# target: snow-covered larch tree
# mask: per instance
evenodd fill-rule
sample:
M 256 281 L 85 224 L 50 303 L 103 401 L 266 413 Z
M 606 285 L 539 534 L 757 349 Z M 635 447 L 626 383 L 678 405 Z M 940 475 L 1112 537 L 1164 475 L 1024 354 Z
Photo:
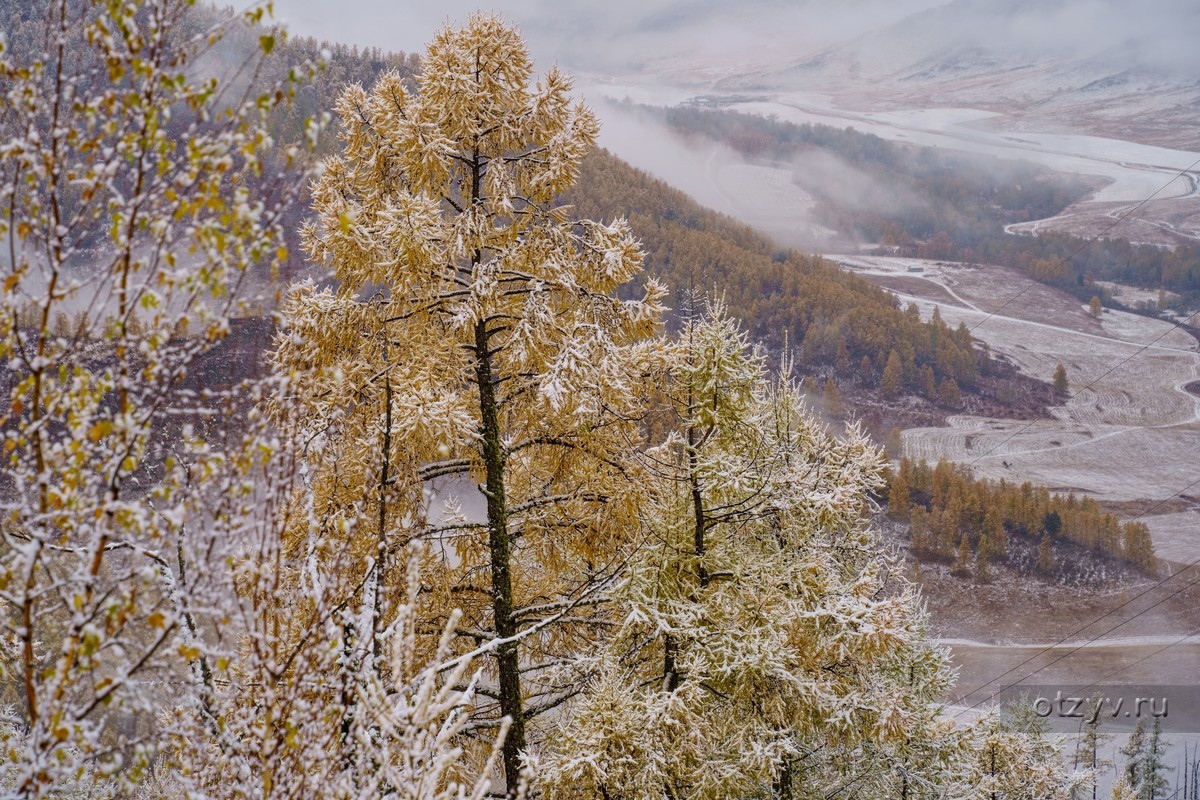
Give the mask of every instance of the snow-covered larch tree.
M 1029 703 L 1019 703 L 1003 709 L 991 709 L 970 727 L 971 737 L 967 744 L 970 755 L 970 769 L 959 785 L 972 788 L 979 796 L 1060 800 L 1077 797 L 1095 776 L 1091 769 L 1069 770 L 1063 754 L 1062 738 L 1049 735 L 1046 721 L 1037 716 Z
M 482 763 L 466 763 L 462 731 L 471 719 L 479 673 L 472 653 L 454 655 L 453 638 L 457 616 L 453 614 L 429 657 L 419 643 L 419 553 L 413 553 L 392 604 L 389 623 L 372 632 L 371 614 L 345 603 L 354 593 L 355 574 L 322 573 L 322 580 L 296 585 L 288 575 L 302 568 L 284 550 L 287 516 L 295 510 L 280 496 L 252 523 L 229 533 L 239 536 L 244 548 L 235 570 L 237 605 L 230 623 L 241 634 L 234 639 L 235 653 L 209 660 L 201 680 L 202 690 L 193 705 L 177 707 L 169 727 L 181 736 L 162 764 L 172 772 L 166 784 L 180 795 L 222 799 L 353 800 L 369 796 L 408 798 L 412 800 L 483 800 L 491 789 L 505 726 L 489 738 Z M 347 657 L 360 665 L 373 662 L 354 683 L 343 681 Z M 259 478 L 279 470 L 264 463 Z M 261 489 L 251 495 L 261 506 L 265 498 Z
M 409 798 L 482 798 L 489 789 L 487 755 L 498 759 L 501 730 L 484 745 L 484 769 L 467 773 L 459 757 L 475 686 L 471 654 L 451 653 L 454 615 L 429 649 L 418 650 L 416 561 L 404 566 L 392 617 L 374 638 L 379 668 L 345 692 L 342 640 L 373 624 L 345 604 L 354 572 L 321 574 L 304 584 L 284 542 L 307 509 L 295 507 L 303 410 L 282 400 L 289 375 L 261 381 L 238 373 L 219 347 L 255 326 L 234 319 L 255 298 L 250 288 L 286 257 L 282 215 L 299 200 L 318 124 L 303 126 L 312 136 L 296 146 L 273 141 L 272 132 L 296 81 L 315 72 L 317 64 L 297 64 L 279 86 L 255 78 L 283 34 L 262 24 L 264 8 L 237 15 L 170 0 L 110 3 L 63 0 L 49 4 L 44 18 L 18 14 L 0 61 L 0 265 L 0 348 L 8 369 L 0 374 L 0 599 L 0 668 L 4 672 L 0 793 L 7 797 L 106 798 L 358 798 L 369 792 Z M 233 70 L 237 88 L 210 74 Z
M 274 358 L 280 371 L 294 375 L 288 400 L 304 407 L 308 509 L 292 532 L 291 553 L 309 565 L 298 580 L 320 581 L 331 565 L 358 576 L 343 604 L 370 621 L 343 639 L 345 653 L 338 673 L 349 691 L 378 663 L 371 640 L 393 621 L 409 543 L 423 541 L 421 612 L 427 642 L 435 641 L 452 609 L 463 609 L 458 648 L 487 650 L 491 667 L 477 689 L 479 711 L 470 726 L 509 724 L 502 762 L 509 793 L 515 791 L 533 720 L 572 697 L 577 683 L 570 662 L 593 636 L 608 586 L 623 565 L 624 543 L 635 534 L 639 483 L 629 479 L 629 454 L 639 446 L 640 391 L 664 290 L 651 281 L 640 300 L 617 300 L 615 292 L 640 272 L 643 255 L 624 222 L 573 221 L 553 198 L 574 181 L 579 161 L 594 141 L 598 125 L 590 109 L 569 99 L 570 81 L 555 68 L 534 85 L 530 59 L 517 30 L 491 15 L 475 15 L 462 27 L 444 29 L 429 44 L 416 88 L 386 74 L 370 89 L 348 88 L 337 106 L 345 147 L 327 162 L 314 190 L 315 220 L 303 233 L 310 258 L 332 270 L 336 287 L 298 286 L 285 309 L 286 328 Z
M 686 325 L 671 355 L 664 396 L 677 421 L 674 434 L 646 454 L 657 488 L 643 511 L 650 536 L 619 595 L 623 623 L 598 657 L 597 677 L 563 720 L 554 746 L 541 760 L 540 782 L 548 797 L 713 798 L 764 796 L 822 798 L 859 784 L 903 783 L 905 766 L 896 748 L 915 739 L 930 742 L 941 736 L 938 698 L 951 680 L 945 654 L 930 641 L 912 589 L 885 586 L 889 574 L 876 536 L 866 525 L 871 493 L 880 483 L 881 456 L 854 428 L 839 441 L 804 412 L 801 394 L 789 380 L 769 380 L 762 354 L 751 347 L 735 322 L 718 306 Z M 947 758 L 914 758 L 910 759 L 913 786 L 935 784 Z
M 0 58 L 0 357 L 0 594 L 0 658 L 10 722 L 0 728 L 6 763 L 3 794 L 22 797 L 127 795 L 167 748 L 172 728 L 158 724 L 162 709 L 190 705 L 202 671 L 220 681 L 226 660 L 204 657 L 214 647 L 237 650 L 218 635 L 229 623 L 228 541 L 213 534 L 238 529 L 240 454 L 270 447 L 269 439 L 248 447 L 236 429 L 206 424 L 242 401 L 230 392 L 201 391 L 214 370 L 210 356 L 248 300 L 248 284 L 285 258 L 282 213 L 302 192 L 306 144 L 276 143 L 268 122 L 312 64 L 299 67 L 279 86 L 224 91 L 227 84 L 207 74 L 230 35 L 247 45 L 238 58 L 249 76 L 275 46 L 279 32 L 263 25 L 264 10 L 195 16 L 187 0 L 55 1 L 26 7 L 1 23 L 13 34 Z

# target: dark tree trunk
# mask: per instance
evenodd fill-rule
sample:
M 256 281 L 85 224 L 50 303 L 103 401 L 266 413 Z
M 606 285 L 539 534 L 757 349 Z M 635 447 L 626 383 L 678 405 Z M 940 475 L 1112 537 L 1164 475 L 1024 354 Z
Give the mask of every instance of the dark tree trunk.
M 484 320 L 476 324 L 476 378 L 480 396 L 483 448 L 486 476 L 486 495 L 494 621 L 497 636 L 503 640 L 516 636 L 511 571 L 511 540 L 508 528 L 504 475 L 505 461 L 488 346 L 488 332 Z M 515 642 L 507 642 L 497 648 L 500 713 L 510 718 L 511 725 L 503 745 L 503 762 L 508 796 L 515 796 L 521 763 L 519 754 L 526 748 L 522 691 L 520 679 L 518 649 Z

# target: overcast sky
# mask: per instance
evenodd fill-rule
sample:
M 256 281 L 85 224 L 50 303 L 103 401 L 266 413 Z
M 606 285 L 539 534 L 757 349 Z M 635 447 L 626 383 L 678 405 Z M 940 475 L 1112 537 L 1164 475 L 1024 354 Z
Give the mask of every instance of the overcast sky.
M 477 0 L 274 0 L 277 18 L 299 35 L 417 54 L 445 22 L 459 23 L 475 10 L 496 11 L 519 26 L 533 54 L 539 73 L 556 61 L 577 78 L 576 91 L 594 105 L 607 97 L 668 106 L 700 93 L 768 89 L 826 91 L 810 73 L 790 74 L 790 66 L 835 44 L 849 59 L 819 59 L 848 81 L 883 86 L 912 72 L 908 65 L 957 67 L 960 61 L 1004 74 L 1008 70 L 1050 55 L 1057 58 L 1043 88 L 1053 94 L 1058 84 L 1081 85 L 1141 67 L 1163 68 L 1172 76 L 1161 81 L 1167 89 L 1194 86 L 1200 75 L 1200 0 L 809 0 L 494 0 L 482 4 Z M 694 173 L 696 153 L 663 150 L 672 138 L 647 121 L 606 106 L 601 143 L 638 165 L 679 186 Z M 679 162 L 683 178 L 669 173 L 669 165 Z
M 408 0 L 275 0 L 276 15 L 294 32 L 320 38 L 408 52 L 421 51 L 433 32 L 448 20 L 460 20 L 475 10 L 497 11 L 520 26 L 540 64 L 556 61 L 570 66 L 616 72 L 634 69 L 648 60 L 674 56 L 727 57 L 748 54 L 765 45 L 789 45 L 805 49 L 842 40 L 860 32 L 893 22 L 915 11 L 944 4 L 949 0 L 748 0 L 616 0 L 569 2 L 562 0 L 501 0 L 489 3 L 454 0 L 433 3 Z

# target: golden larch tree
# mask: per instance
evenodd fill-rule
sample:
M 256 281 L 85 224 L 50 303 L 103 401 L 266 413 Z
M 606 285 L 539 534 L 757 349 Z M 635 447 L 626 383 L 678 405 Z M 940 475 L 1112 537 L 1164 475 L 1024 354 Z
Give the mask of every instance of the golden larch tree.
M 853 425 L 839 441 L 804 411 L 799 389 L 789 380 L 768 378 L 764 358 L 719 306 L 686 326 L 669 360 L 663 400 L 675 425 L 673 433 L 646 453 L 657 477 L 643 516 L 651 534 L 616 597 L 620 625 L 595 658 L 598 666 L 581 699 L 569 709 L 542 757 L 539 785 L 547 798 L 701 798 L 829 796 L 869 762 L 880 787 L 894 785 L 899 748 L 936 745 L 937 695 L 949 685 L 946 655 L 926 636 L 924 616 L 910 586 L 886 593 L 887 569 L 865 520 L 871 490 L 880 488 L 881 455 Z
M 436 632 L 454 607 L 463 609 L 463 646 L 485 645 L 493 658 L 493 682 L 479 688 L 495 704 L 481 709 L 482 725 L 509 719 L 503 762 L 509 793 L 515 791 L 532 719 L 570 697 L 575 684 L 565 655 L 588 637 L 607 585 L 621 568 L 622 542 L 632 534 L 637 482 L 628 480 L 628 456 L 636 447 L 648 342 L 660 319 L 663 287 L 649 280 L 640 300 L 618 300 L 615 291 L 638 274 L 644 257 L 625 222 L 574 221 L 553 202 L 571 184 L 599 129 L 592 111 L 569 98 L 570 80 L 554 68 L 534 85 L 530 57 L 515 27 L 482 13 L 439 33 L 427 48 L 415 92 L 395 74 L 385 75 L 368 91 L 352 85 L 337 103 L 345 149 L 327 162 L 313 192 L 315 219 L 303 233 L 311 260 L 332 270 L 337 287 L 298 286 L 285 310 L 287 326 L 274 358 L 279 368 L 293 371 L 312 435 L 309 504 L 327 510 L 318 526 L 298 527 L 292 540 L 298 556 L 362 573 L 361 597 L 346 600 L 375 620 L 358 635 L 370 639 L 388 617 L 401 554 L 412 541 L 428 542 L 422 606 Z M 350 684 L 373 660 L 370 647 L 359 647 L 344 679 Z M 345 520 L 369 508 L 353 526 Z

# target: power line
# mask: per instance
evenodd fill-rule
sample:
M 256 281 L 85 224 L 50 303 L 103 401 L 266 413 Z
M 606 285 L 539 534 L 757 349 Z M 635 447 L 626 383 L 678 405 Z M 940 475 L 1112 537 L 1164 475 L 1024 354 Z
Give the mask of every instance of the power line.
M 1079 690 L 1079 694 L 1082 694 L 1089 690 L 1130 669 L 1135 666 L 1151 659 L 1171 648 L 1183 643 L 1200 635 L 1200 631 L 1195 633 L 1188 633 L 1176 640 L 1171 642 L 1155 651 L 1115 670 Z
M 965 698 L 995 683 L 1065 643 L 1071 638 L 1079 634 L 1200 563 L 1198 559 L 1172 575 L 1151 585 L 1141 592 L 1046 648 L 1040 650 L 1008 670 L 961 696 Z M 1056 266 L 1065 264 L 1127 219 L 1137 210 L 1200 164 L 1198 159 L 1187 168 L 1179 172 L 1152 194 L 1128 209 L 1103 230 L 1088 240 L 1066 257 L 1060 260 Z M 1198 583 L 1198 579 L 1183 588 L 1153 604 L 1137 614 L 1113 626 L 1100 635 L 1087 639 L 1073 649 L 995 692 L 992 696 L 1008 689 L 1058 662 L 1123 625 Z M 1094 387 L 1097 383 L 1152 347 L 1200 313 L 1198 310 L 1180 323 L 1175 324 L 1128 356 L 1112 366 L 1099 376 L 1090 380 L 1088 384 L 1072 393 L 1071 399 Z M 996 453 L 1002 446 L 1047 417 L 1043 416 L 1030 421 L 1011 433 L 987 451 L 966 463 L 968 467 Z M 1035 280 L 1010 297 L 968 330 L 973 332 L 1039 282 Z M 1140 519 L 1200 483 L 1199 479 L 1133 518 L 1130 522 Z M 977 708 L 983 701 L 979 701 L 959 713 Z
M 1101 616 L 1086 623 L 1049 646 L 1045 647 L 1014 666 L 959 696 L 964 699 L 988 687 L 1064 644 L 1074 637 L 1133 603 L 1147 594 L 1162 586 L 1200 564 L 1198 557 L 1173 574 L 1153 583 L 1142 591 L 1119 604 Z M 1021 677 L 997 691 L 992 696 L 1012 688 L 1033 675 L 1104 636 L 1124 624 L 1199 582 L 1198 579 L 1182 589 L 1155 603 L 1138 614 L 1110 628 L 1100 635 L 1088 638 L 1069 653 L 1042 667 Z M 1200 478 L 1187 486 L 1155 504 L 1128 522 L 1134 522 L 1152 513 L 1163 505 L 1200 484 Z M 980 700 L 957 713 L 956 717 L 981 705 L 986 700 Z
M 1160 335 L 1140 347 L 1132 354 L 1121 360 L 1083 387 L 1070 394 L 1068 400 L 1072 399 L 1093 388 L 1102 380 L 1155 345 L 1169 334 L 1182 329 L 1182 325 L 1187 323 L 1200 314 L 1199 310 L 1188 316 L 1182 323 L 1174 324 Z M 1008 435 L 986 452 L 977 456 L 965 465 L 972 466 L 980 460 L 992 456 L 1002 446 L 1041 421 L 1048 421 L 1052 418 L 1041 416 L 1028 422 Z M 1180 352 L 1190 352 L 1181 349 Z
M 965 698 L 995 683 L 1065 643 L 1070 639 L 1112 615 L 1200 563 L 1200 557 L 1177 572 L 1157 582 L 1095 619 L 1090 621 L 1070 634 L 1019 663 L 1015 666 L 961 696 Z M 1090 238 L 1068 255 L 1057 262 L 1054 267 L 1063 266 L 1129 218 L 1132 214 L 1161 193 L 1181 177 L 1185 177 L 1200 164 L 1200 157 L 1189 166 L 1179 172 L 1149 196 L 1129 208 L 1104 229 Z M 1000 693 L 1069 656 L 1088 644 L 1095 641 L 1200 582 L 1198 579 L 1110 628 L 1098 636 L 1087 639 L 1072 650 L 1002 688 Z M 1183 323 L 1178 322 L 1091 381 L 1087 385 L 1071 394 L 1071 399 L 1094 387 L 1098 382 L 1154 346 L 1169 334 L 1181 328 Z M 981 320 L 968 329 L 972 333 L 1040 282 L 1032 279 L 1028 284 L 991 311 Z M 1049 418 L 1043 416 L 1030 421 L 1010 434 L 986 452 L 966 463 L 968 467 L 993 454 L 1002 446 L 1038 422 Z M 1138 520 L 1200 483 L 1199 479 L 1133 518 L 1130 522 Z M 985 701 L 979 701 L 958 713 L 956 717 L 981 705 Z M 1200 311 L 1185 318 L 1184 323 L 1190 322 Z
M 1132 616 L 1117 623 L 1099 634 L 1084 640 L 1074 647 L 1045 664 L 1023 675 L 1014 682 L 1007 684 L 997 691 L 993 693 L 993 697 L 1019 685 L 1024 681 L 1051 667 L 1083 649 L 1089 645 L 1102 639 L 1109 634 L 1185 591 L 1200 583 L 1200 578 L 1196 579 L 1150 605 Z M 1051 647 L 1043 649 L 1021 664 L 1027 663 L 1051 651 L 1057 644 Z M 972 710 L 983 704 L 986 700 L 980 700 L 965 709 L 961 713 Z M 996 678 L 964 696 L 964 699 L 978 690 L 992 684 L 1000 678 Z M 1185 639 L 1191 637 L 1190 633 Z
M 1166 183 L 1149 196 L 1128 209 L 1103 230 L 1086 241 L 1067 256 L 1056 263 L 1054 267 L 1063 266 L 1127 219 L 1136 211 L 1166 189 L 1181 177 L 1185 177 L 1200 164 L 1199 159 L 1175 175 Z M 1175 323 L 1160 335 L 1111 367 L 1101 375 L 1093 379 L 1081 389 L 1072 392 L 1068 399 L 1073 399 L 1086 391 L 1094 388 L 1098 382 L 1143 353 L 1155 345 L 1169 334 L 1182 329 L 1182 325 L 1191 321 L 1200 311 L 1190 314 L 1182 323 Z M 1047 417 L 1042 416 L 1030 421 L 1011 433 L 986 452 L 967 462 L 967 466 L 972 466 L 980 460 L 993 455 L 1002 446 Z M 1032 280 L 1026 286 L 1006 300 L 968 330 L 972 333 L 1034 286 L 1042 284 L 1036 280 Z

